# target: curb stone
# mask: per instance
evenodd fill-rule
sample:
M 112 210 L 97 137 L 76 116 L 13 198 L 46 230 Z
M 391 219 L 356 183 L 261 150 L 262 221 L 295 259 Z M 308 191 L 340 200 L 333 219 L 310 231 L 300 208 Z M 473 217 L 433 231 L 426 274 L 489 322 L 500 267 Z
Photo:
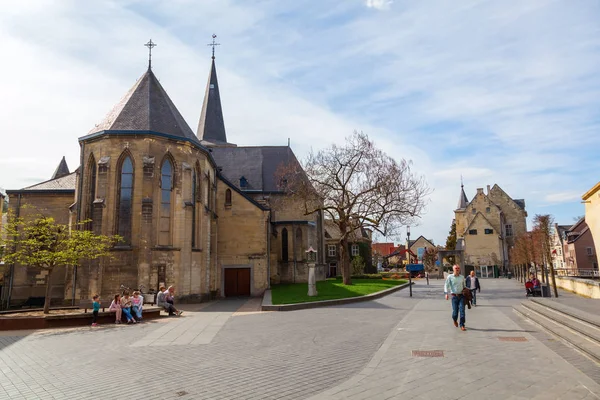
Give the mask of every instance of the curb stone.
M 266 290 L 263 299 L 261 307 L 262 311 L 289 311 L 315 308 L 347 304 L 368 301 L 380 298 L 405 288 L 409 287 L 410 283 L 405 283 L 394 287 L 377 292 L 362 296 L 348 298 L 328 300 L 309 302 L 290 304 L 273 305 L 272 303 L 271 290 Z M 414 286 L 415 282 L 412 283 Z

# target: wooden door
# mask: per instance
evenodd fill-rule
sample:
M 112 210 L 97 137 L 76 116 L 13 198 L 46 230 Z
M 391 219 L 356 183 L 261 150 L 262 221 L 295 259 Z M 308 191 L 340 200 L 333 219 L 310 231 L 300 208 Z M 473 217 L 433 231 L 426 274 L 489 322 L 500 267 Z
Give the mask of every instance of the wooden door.
M 238 296 L 251 296 L 250 279 L 250 268 L 226 268 L 224 275 L 224 289 L 225 293 L 223 294 L 227 297 Z
M 237 272 L 237 290 L 238 296 L 251 296 L 250 283 L 250 268 L 240 268 Z

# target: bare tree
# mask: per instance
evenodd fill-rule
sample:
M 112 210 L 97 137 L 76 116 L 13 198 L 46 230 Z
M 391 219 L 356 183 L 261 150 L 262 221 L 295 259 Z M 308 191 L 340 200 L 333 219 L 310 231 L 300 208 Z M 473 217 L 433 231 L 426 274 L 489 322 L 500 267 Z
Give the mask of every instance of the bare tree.
M 427 247 L 423 255 L 423 263 L 426 271 L 431 274 L 434 270 L 436 266 L 435 264 L 438 259 L 438 249 L 435 247 Z
M 539 246 L 538 252 L 542 255 L 543 262 L 550 270 L 555 297 L 558 297 L 558 293 L 556 284 L 555 273 L 551 255 L 551 241 L 552 237 L 551 233 L 551 229 L 553 222 L 552 216 L 548 214 L 543 215 L 537 214 L 533 220 L 535 228 L 539 233 L 537 246 Z
M 430 191 L 423 177 L 415 174 L 411 169 L 411 162 L 404 159 L 397 161 L 376 147 L 366 134 L 355 131 L 342 145 L 334 145 L 317 152 L 311 151 L 302 166 L 290 164 L 280 167 L 277 173 L 281 189 L 303 201 L 305 215 L 321 211 L 338 226 L 341 233 L 340 244 L 340 255 L 342 268 L 343 284 L 351 285 L 348 240 L 350 235 L 358 228 L 369 228 L 385 236 L 391 236 L 401 226 L 411 222 L 423 213 L 427 196 Z

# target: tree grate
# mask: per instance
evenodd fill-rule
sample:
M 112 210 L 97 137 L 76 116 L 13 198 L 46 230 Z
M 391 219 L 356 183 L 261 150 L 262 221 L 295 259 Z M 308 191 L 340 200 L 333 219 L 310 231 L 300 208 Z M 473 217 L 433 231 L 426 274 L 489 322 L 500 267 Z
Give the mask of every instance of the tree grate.
M 442 350 L 425 350 L 427 351 L 419 350 L 413 350 L 412 352 L 412 356 L 415 357 L 444 357 L 444 351 Z

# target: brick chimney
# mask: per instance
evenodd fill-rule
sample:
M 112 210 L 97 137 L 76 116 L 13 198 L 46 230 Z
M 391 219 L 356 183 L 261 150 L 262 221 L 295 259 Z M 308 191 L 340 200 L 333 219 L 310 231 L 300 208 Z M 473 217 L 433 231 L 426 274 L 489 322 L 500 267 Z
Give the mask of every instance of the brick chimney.
M 487 185 L 487 194 L 489 197 L 490 191 L 490 185 Z
M 477 194 L 483 194 L 483 188 L 477 188 Z

